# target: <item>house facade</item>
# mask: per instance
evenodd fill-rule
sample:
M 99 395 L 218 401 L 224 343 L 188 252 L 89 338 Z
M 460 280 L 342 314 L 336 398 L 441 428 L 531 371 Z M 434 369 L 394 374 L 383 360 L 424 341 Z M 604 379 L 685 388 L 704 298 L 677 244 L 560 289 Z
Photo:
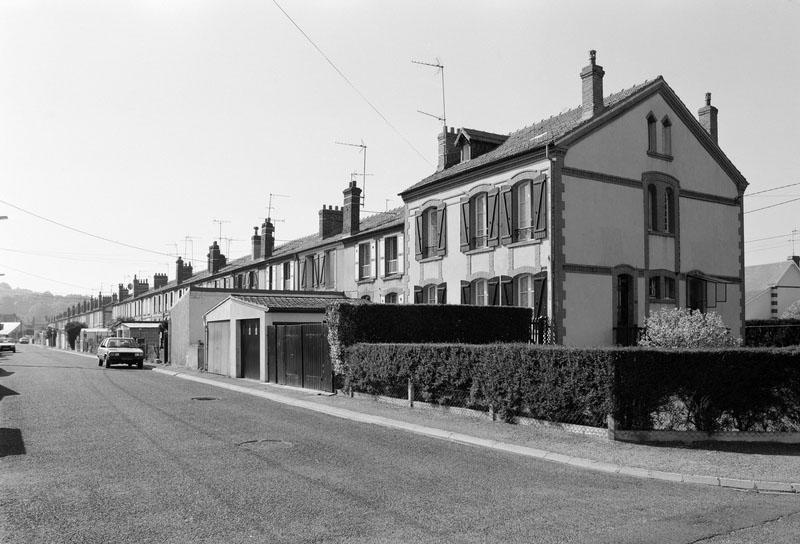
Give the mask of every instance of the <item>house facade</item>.
M 649 311 L 675 306 L 717 311 L 736 336 L 743 336 L 744 306 L 744 273 L 742 196 L 748 183 L 717 145 L 717 109 L 710 104 L 710 94 L 695 118 L 661 77 L 604 97 L 603 84 L 604 71 L 591 51 L 590 64 L 581 71 L 582 105 L 505 136 L 469 129 L 445 129 L 439 137 L 438 171 L 401 193 L 407 208 L 408 271 L 409 291 L 417 302 L 531 306 L 538 317 L 546 317 L 556 342 L 571 345 L 632 344 Z
M 793 256 L 783 262 L 746 266 L 745 271 L 745 285 L 746 307 L 745 316 L 747 320 L 756 319 L 779 319 L 787 308 L 800 299 L 800 256 Z

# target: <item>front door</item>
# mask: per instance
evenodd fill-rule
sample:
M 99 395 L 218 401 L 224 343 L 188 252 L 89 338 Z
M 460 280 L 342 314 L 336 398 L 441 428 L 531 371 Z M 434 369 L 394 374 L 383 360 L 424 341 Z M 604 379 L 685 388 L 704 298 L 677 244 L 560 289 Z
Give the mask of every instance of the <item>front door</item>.
M 689 276 L 687 278 L 687 306 L 692 310 L 697 310 L 701 312 L 706 312 L 706 282 L 700 278 Z
M 260 336 L 259 331 L 260 327 L 260 323 L 259 319 L 240 320 L 240 325 L 242 377 L 259 380 L 260 378 Z
M 633 276 L 626 274 L 621 274 L 617 276 L 616 297 L 616 309 L 617 317 L 615 325 L 615 343 L 619 345 L 635 345 L 638 339 L 637 337 L 638 329 L 636 328 L 633 286 Z

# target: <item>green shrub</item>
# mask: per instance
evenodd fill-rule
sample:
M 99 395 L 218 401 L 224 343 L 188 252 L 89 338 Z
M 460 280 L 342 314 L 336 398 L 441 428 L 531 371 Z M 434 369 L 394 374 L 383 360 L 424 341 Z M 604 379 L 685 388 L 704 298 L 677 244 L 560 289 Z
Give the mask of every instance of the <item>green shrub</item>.
M 748 346 L 759 347 L 777 347 L 792 346 L 800 344 L 800 319 L 768 319 L 764 320 L 748 320 L 745 324 L 745 344 Z
M 644 336 L 639 342 L 640 346 L 659 348 L 693 348 L 732 347 L 741 345 L 741 340 L 732 336 L 719 315 L 713 311 L 705 313 L 684 308 L 674 308 L 670 309 L 662 309 L 649 315 L 646 320 L 646 332 Z
M 785 319 L 800 320 L 800 300 L 797 300 L 788 306 L 781 315 L 779 319 Z

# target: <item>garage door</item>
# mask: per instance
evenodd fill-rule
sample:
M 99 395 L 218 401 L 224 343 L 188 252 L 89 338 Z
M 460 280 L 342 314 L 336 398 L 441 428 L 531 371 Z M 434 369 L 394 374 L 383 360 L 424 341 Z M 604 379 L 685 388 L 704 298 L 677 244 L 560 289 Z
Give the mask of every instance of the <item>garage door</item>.
M 228 375 L 229 368 L 230 340 L 230 321 L 222 321 L 218 322 L 208 322 L 208 364 L 207 368 L 208 372 L 223 375 Z

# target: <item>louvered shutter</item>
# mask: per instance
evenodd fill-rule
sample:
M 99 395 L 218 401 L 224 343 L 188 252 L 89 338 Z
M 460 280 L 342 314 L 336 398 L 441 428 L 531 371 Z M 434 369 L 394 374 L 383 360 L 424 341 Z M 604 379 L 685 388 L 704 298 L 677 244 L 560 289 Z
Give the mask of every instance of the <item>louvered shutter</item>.
M 513 224 L 513 206 L 512 189 L 508 188 L 501 191 L 499 199 L 500 215 L 500 244 L 510 244 L 513 240 L 514 227 Z
M 446 205 L 443 204 L 437 208 L 437 223 L 438 227 L 437 236 L 438 241 L 436 251 L 436 256 L 443 256 L 446 254 L 447 244 L 447 234 Z
M 487 227 L 488 233 L 487 242 L 487 246 L 492 247 L 499 245 L 500 236 L 499 229 L 500 222 L 499 219 L 499 193 L 496 189 L 487 193 Z
M 462 280 L 461 283 L 461 304 L 470 304 L 471 292 L 471 286 L 470 282 Z
M 378 274 L 381 276 L 386 276 L 386 267 L 385 263 L 386 251 L 386 242 L 387 238 L 384 237 L 379 239 L 377 246 L 380 253 L 379 258 Z
M 377 278 L 376 246 L 376 242 L 373 240 L 369 242 L 370 252 L 370 278 Z
M 547 317 L 547 279 L 544 277 L 540 278 L 534 278 L 534 295 L 535 299 L 534 312 L 534 317 Z
M 440 304 L 447 304 L 446 300 L 447 286 L 446 281 L 437 285 L 437 302 Z
M 422 304 L 423 302 L 423 288 L 420 286 L 414 286 L 414 304 Z
M 499 291 L 500 277 L 495 277 L 488 280 L 488 298 L 487 305 L 494 306 L 499 306 Z
M 420 260 L 424 258 L 424 250 L 425 242 L 423 238 L 423 219 L 424 215 L 421 211 L 415 218 L 415 256 L 416 260 Z
M 361 248 L 361 244 L 357 244 L 354 249 L 355 249 L 355 276 L 354 274 L 355 281 L 362 279 L 360 273 L 360 264 Z
M 290 291 L 295 289 L 295 268 L 296 262 L 291 260 L 290 264 L 290 268 L 289 287 Z
M 470 251 L 470 203 L 468 197 L 463 197 L 460 202 L 460 248 L 462 252 Z
M 533 217 L 532 215 L 534 229 L 533 238 L 538 239 L 547 237 L 547 217 L 546 180 L 546 176 L 541 175 L 534 180 L 532 188 L 532 207 Z
M 400 275 L 405 273 L 404 252 L 405 247 L 404 244 L 404 235 L 400 233 L 397 237 L 397 271 Z
M 502 306 L 510 306 L 514 305 L 513 288 L 513 281 L 511 277 L 507 276 L 501 276 L 500 279 L 500 301 Z
M 275 282 L 275 287 L 280 290 L 283 289 L 283 265 L 276 265 L 274 268 L 275 272 L 274 274 Z
M 307 269 L 307 260 L 303 259 L 300 264 L 300 289 L 307 289 L 307 275 L 306 277 Z

